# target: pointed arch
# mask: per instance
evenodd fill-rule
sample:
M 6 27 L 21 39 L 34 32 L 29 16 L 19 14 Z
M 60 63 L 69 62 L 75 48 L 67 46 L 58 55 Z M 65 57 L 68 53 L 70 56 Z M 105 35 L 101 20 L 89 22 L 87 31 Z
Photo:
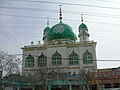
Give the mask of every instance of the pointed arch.
M 56 51 L 52 56 L 52 65 L 62 65 L 62 58 L 61 54 L 57 52 L 57 49 Z
M 86 51 L 83 55 L 83 64 L 92 64 L 93 62 L 93 57 L 92 53 L 90 53 L 87 49 Z
M 42 53 L 38 58 L 38 67 L 46 67 L 47 65 L 47 57 Z
M 26 57 L 25 62 L 25 67 L 29 68 L 33 68 L 34 66 L 34 57 L 30 54 Z
M 78 54 L 74 52 L 74 49 L 73 51 L 69 56 L 69 65 L 79 65 L 79 58 Z

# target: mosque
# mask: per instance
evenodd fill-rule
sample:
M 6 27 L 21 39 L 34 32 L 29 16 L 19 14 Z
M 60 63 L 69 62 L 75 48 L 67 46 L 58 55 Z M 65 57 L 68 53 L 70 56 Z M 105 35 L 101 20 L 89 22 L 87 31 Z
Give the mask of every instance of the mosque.
M 23 50 L 22 63 L 22 75 L 18 74 L 8 74 L 10 75 L 3 78 L 2 77 L 2 70 L 0 70 L 0 80 L 1 78 L 0 85 L 0 90 L 104 90 L 120 90 L 120 67 L 116 68 L 111 68 L 97 69 L 96 50 L 96 42 L 89 40 L 90 34 L 89 35 L 87 25 L 83 23 L 83 18 L 81 15 L 81 23 L 78 28 L 78 30 L 79 34 L 77 36 L 74 32 L 71 26 L 63 22 L 62 18 L 62 14 L 61 7 L 60 5 L 59 23 L 58 23 L 51 27 L 49 25 L 49 19 L 47 22 L 47 27 L 44 29 L 43 34 L 43 44 L 39 44 L 41 43 L 39 41 L 36 45 L 31 42 L 31 45 L 24 46 L 22 49 Z M 76 39 L 79 38 L 79 40 Z
M 62 75 L 60 73 L 71 76 L 74 75 L 79 75 L 83 70 L 86 72 L 96 72 L 97 70 L 96 50 L 96 42 L 89 40 L 90 35 L 88 32 L 88 27 L 83 22 L 83 18 L 81 18 L 81 23 L 78 28 L 78 30 L 79 34 L 77 35 L 74 32 L 71 26 L 63 22 L 62 17 L 62 11 L 60 6 L 59 22 L 53 26 L 50 27 L 49 25 L 49 21 L 47 21 L 47 26 L 44 30 L 43 37 L 43 44 L 40 44 L 40 41 L 38 44 L 34 45 L 33 42 L 29 45 L 25 46 L 22 48 L 23 52 L 22 63 L 22 75 L 27 76 L 35 76 L 39 71 L 43 73 L 43 76 L 45 76 L 50 80 L 53 80 L 52 78 L 56 78 L 54 80 L 58 80 L 58 79 L 60 80 L 60 77 L 57 77 L 54 75 L 58 74 L 58 76 Z M 55 74 L 50 78 L 50 77 L 51 76 L 46 76 L 48 73 L 50 75 Z M 79 85 L 76 83 L 72 83 L 72 85 Z M 63 90 L 61 89 L 51 89 L 54 90 Z M 77 40 L 77 36 L 78 36 L 79 40 Z M 59 85 L 60 83 L 61 81 L 59 81 Z M 68 77 L 71 78 L 73 77 Z M 50 85 L 49 87 L 51 87 Z M 51 90 L 50 88 L 49 90 Z M 71 88 L 70 90 L 72 90 Z M 75 90 L 77 90 L 76 88 Z

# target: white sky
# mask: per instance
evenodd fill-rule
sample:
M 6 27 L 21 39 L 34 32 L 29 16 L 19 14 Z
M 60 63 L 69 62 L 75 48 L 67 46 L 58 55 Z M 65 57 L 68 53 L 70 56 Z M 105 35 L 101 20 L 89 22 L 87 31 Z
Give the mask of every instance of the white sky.
M 32 40 L 36 45 L 39 40 L 42 42 L 43 30 L 46 26 L 46 18 L 50 18 L 50 27 L 58 23 L 59 21 L 59 6 L 58 4 L 46 3 L 42 3 L 37 1 L 43 1 L 41 0 L 0 0 L 0 51 L 9 52 L 7 53 L 17 54 L 22 53 L 21 47 L 25 45 L 29 45 Z M 78 26 L 81 24 L 80 17 L 81 14 L 84 14 L 84 22 L 88 27 L 90 36 L 90 40 L 93 40 L 97 42 L 96 50 L 97 54 L 97 59 L 100 60 L 120 60 L 120 29 L 120 1 L 118 0 L 49 0 L 50 3 L 51 2 L 69 3 L 76 4 L 82 4 L 80 5 L 73 5 L 63 4 L 62 6 L 63 18 L 63 22 L 71 26 L 78 37 Z M 98 68 L 115 67 L 119 67 L 120 63 L 120 61 L 119 62 L 113 61 L 114 62 L 106 61 L 99 61 L 98 64 Z M 43 0 L 47 2 L 48 2 L 48 0 Z M 28 2 L 28 1 L 32 1 L 33 2 Z M 90 6 L 85 6 L 85 5 L 89 5 Z M 96 6 L 100 6 L 101 7 L 96 7 Z

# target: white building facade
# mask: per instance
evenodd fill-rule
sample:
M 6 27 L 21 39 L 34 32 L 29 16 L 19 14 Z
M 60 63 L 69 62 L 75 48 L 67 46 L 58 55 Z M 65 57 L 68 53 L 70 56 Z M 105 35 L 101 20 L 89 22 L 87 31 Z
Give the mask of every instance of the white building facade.
M 95 71 L 97 70 L 96 53 L 95 46 L 96 48 L 96 42 L 91 42 L 89 41 L 85 43 L 71 44 L 67 44 L 49 45 L 41 46 L 35 45 L 27 46 L 23 48 L 23 70 L 22 70 L 24 75 L 31 73 L 31 69 L 38 69 L 43 66 L 44 67 L 54 68 L 59 67 L 64 68 L 66 70 L 67 68 L 67 72 L 72 72 L 70 73 L 76 72 L 74 73 L 79 74 L 80 69 L 83 69 L 91 71 Z M 33 62 L 31 61 L 26 61 L 28 60 L 27 58 L 29 57 L 33 57 Z M 42 57 L 41 60 L 44 60 L 42 61 L 38 61 L 41 59 L 38 58 Z M 57 56 L 54 56 L 55 55 Z

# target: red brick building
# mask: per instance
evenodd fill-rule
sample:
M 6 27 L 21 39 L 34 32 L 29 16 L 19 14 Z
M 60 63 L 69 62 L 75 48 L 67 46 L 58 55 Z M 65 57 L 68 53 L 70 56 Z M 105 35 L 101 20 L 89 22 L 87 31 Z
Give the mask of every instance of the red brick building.
M 120 68 L 109 68 L 107 69 L 98 69 L 98 71 L 96 72 L 90 72 L 88 76 L 89 76 L 87 84 L 88 84 L 88 86 L 89 90 L 102 90 L 102 89 L 106 90 L 112 88 L 116 89 L 114 88 L 120 88 Z

